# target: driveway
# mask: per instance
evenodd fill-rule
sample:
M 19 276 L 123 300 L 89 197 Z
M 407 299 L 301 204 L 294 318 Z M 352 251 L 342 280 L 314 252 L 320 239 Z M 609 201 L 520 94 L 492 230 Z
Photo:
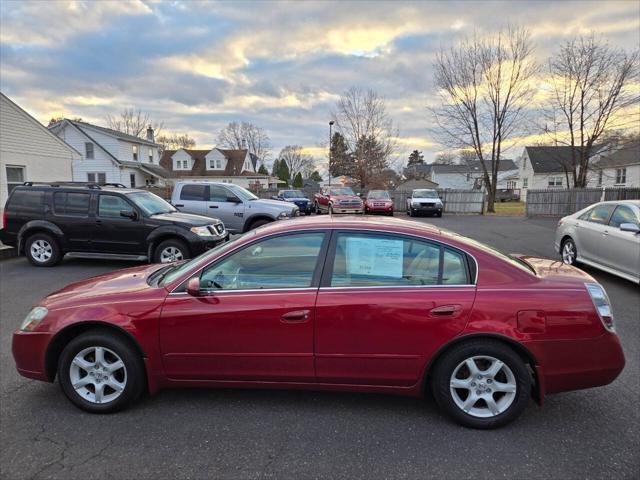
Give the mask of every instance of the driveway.
M 43 296 L 67 283 L 131 264 L 73 259 L 53 269 L 35 269 L 22 258 L 0 261 L 0 478 L 319 478 L 475 478 L 637 478 L 640 474 L 640 437 L 638 400 L 640 396 L 640 297 L 638 287 L 607 274 L 589 270 L 606 288 L 613 303 L 616 323 L 629 362 L 621 377 L 608 387 L 548 396 L 543 409 L 532 402 L 519 420 L 497 431 L 477 431 L 461 428 L 441 415 L 433 401 L 380 395 L 321 392 L 225 390 L 166 390 L 117 415 L 88 415 L 71 406 L 56 385 L 27 380 L 17 375 L 10 351 L 11 334 L 30 307 Z M 434 224 L 465 234 L 505 251 L 552 256 L 555 221 L 499 217 L 447 216 L 414 220 Z

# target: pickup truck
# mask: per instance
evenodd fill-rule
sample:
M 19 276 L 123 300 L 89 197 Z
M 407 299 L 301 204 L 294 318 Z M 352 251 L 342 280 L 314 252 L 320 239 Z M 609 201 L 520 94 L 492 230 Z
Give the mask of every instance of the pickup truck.
M 320 192 L 314 195 L 314 206 L 317 214 L 326 213 L 343 213 L 364 214 L 364 205 L 362 199 L 354 193 L 352 189 L 348 187 L 339 187 L 323 187 Z

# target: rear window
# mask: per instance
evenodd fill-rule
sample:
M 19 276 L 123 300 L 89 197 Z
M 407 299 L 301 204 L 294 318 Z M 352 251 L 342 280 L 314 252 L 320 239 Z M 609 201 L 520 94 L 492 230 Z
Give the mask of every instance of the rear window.
M 10 199 L 9 206 L 12 210 L 19 210 L 19 213 L 41 213 L 44 196 L 44 191 L 35 191 L 31 190 L 15 189 L 12 194 Z
M 56 215 L 84 216 L 88 216 L 90 199 L 90 194 L 86 193 L 70 192 L 56 192 L 53 196 L 54 211 Z
M 202 201 L 205 199 L 205 195 L 206 185 L 184 185 L 181 190 L 180 197 L 181 200 L 185 200 Z

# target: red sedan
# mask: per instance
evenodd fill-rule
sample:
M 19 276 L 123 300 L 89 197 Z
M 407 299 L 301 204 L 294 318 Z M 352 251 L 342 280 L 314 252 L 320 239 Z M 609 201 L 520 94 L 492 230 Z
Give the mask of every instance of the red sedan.
M 380 214 L 393 216 L 393 201 L 388 191 L 384 190 L 370 190 L 364 204 L 366 214 Z
M 145 266 L 109 273 L 67 286 L 36 304 L 13 337 L 13 355 L 21 375 L 50 382 L 56 377 L 71 403 L 91 412 L 113 412 L 130 404 L 145 390 L 153 393 L 162 388 L 187 386 L 218 387 L 293 388 L 379 392 L 418 396 L 430 389 L 440 407 L 461 424 L 478 428 L 494 428 L 517 418 L 532 397 L 541 404 L 548 393 L 607 385 L 621 373 L 625 360 L 614 326 L 610 304 L 604 289 L 588 274 L 558 261 L 529 257 L 509 257 L 467 238 L 414 222 L 347 217 L 341 219 L 324 217 L 272 223 L 182 264 Z

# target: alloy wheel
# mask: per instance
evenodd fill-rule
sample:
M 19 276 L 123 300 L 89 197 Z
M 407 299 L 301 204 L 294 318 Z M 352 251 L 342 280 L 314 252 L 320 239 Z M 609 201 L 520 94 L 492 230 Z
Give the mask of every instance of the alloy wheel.
M 572 265 L 575 261 L 576 255 L 576 251 L 574 243 L 569 240 L 564 243 L 562 250 L 562 259 L 565 264 Z
M 450 392 L 456 406 L 469 415 L 478 418 L 488 418 L 497 416 L 506 411 L 512 404 L 516 398 L 517 384 L 515 376 L 510 368 L 505 363 L 498 359 L 490 356 L 473 356 L 461 362 L 454 370 L 450 379 Z
M 69 376 L 71 384 L 80 397 L 91 403 L 100 404 L 112 402 L 120 396 L 126 387 L 127 379 L 127 372 L 124 362 L 113 350 L 99 346 L 92 346 L 82 350 L 74 357 L 69 368 Z
M 177 261 L 183 260 L 183 255 L 182 251 L 178 248 L 173 246 L 169 246 L 161 251 L 160 258 L 160 263 L 171 263 Z
M 38 262 L 43 263 L 49 261 L 53 254 L 53 248 L 51 244 L 47 241 L 43 239 L 39 239 L 34 241 L 31 245 L 30 250 L 31 257 Z

